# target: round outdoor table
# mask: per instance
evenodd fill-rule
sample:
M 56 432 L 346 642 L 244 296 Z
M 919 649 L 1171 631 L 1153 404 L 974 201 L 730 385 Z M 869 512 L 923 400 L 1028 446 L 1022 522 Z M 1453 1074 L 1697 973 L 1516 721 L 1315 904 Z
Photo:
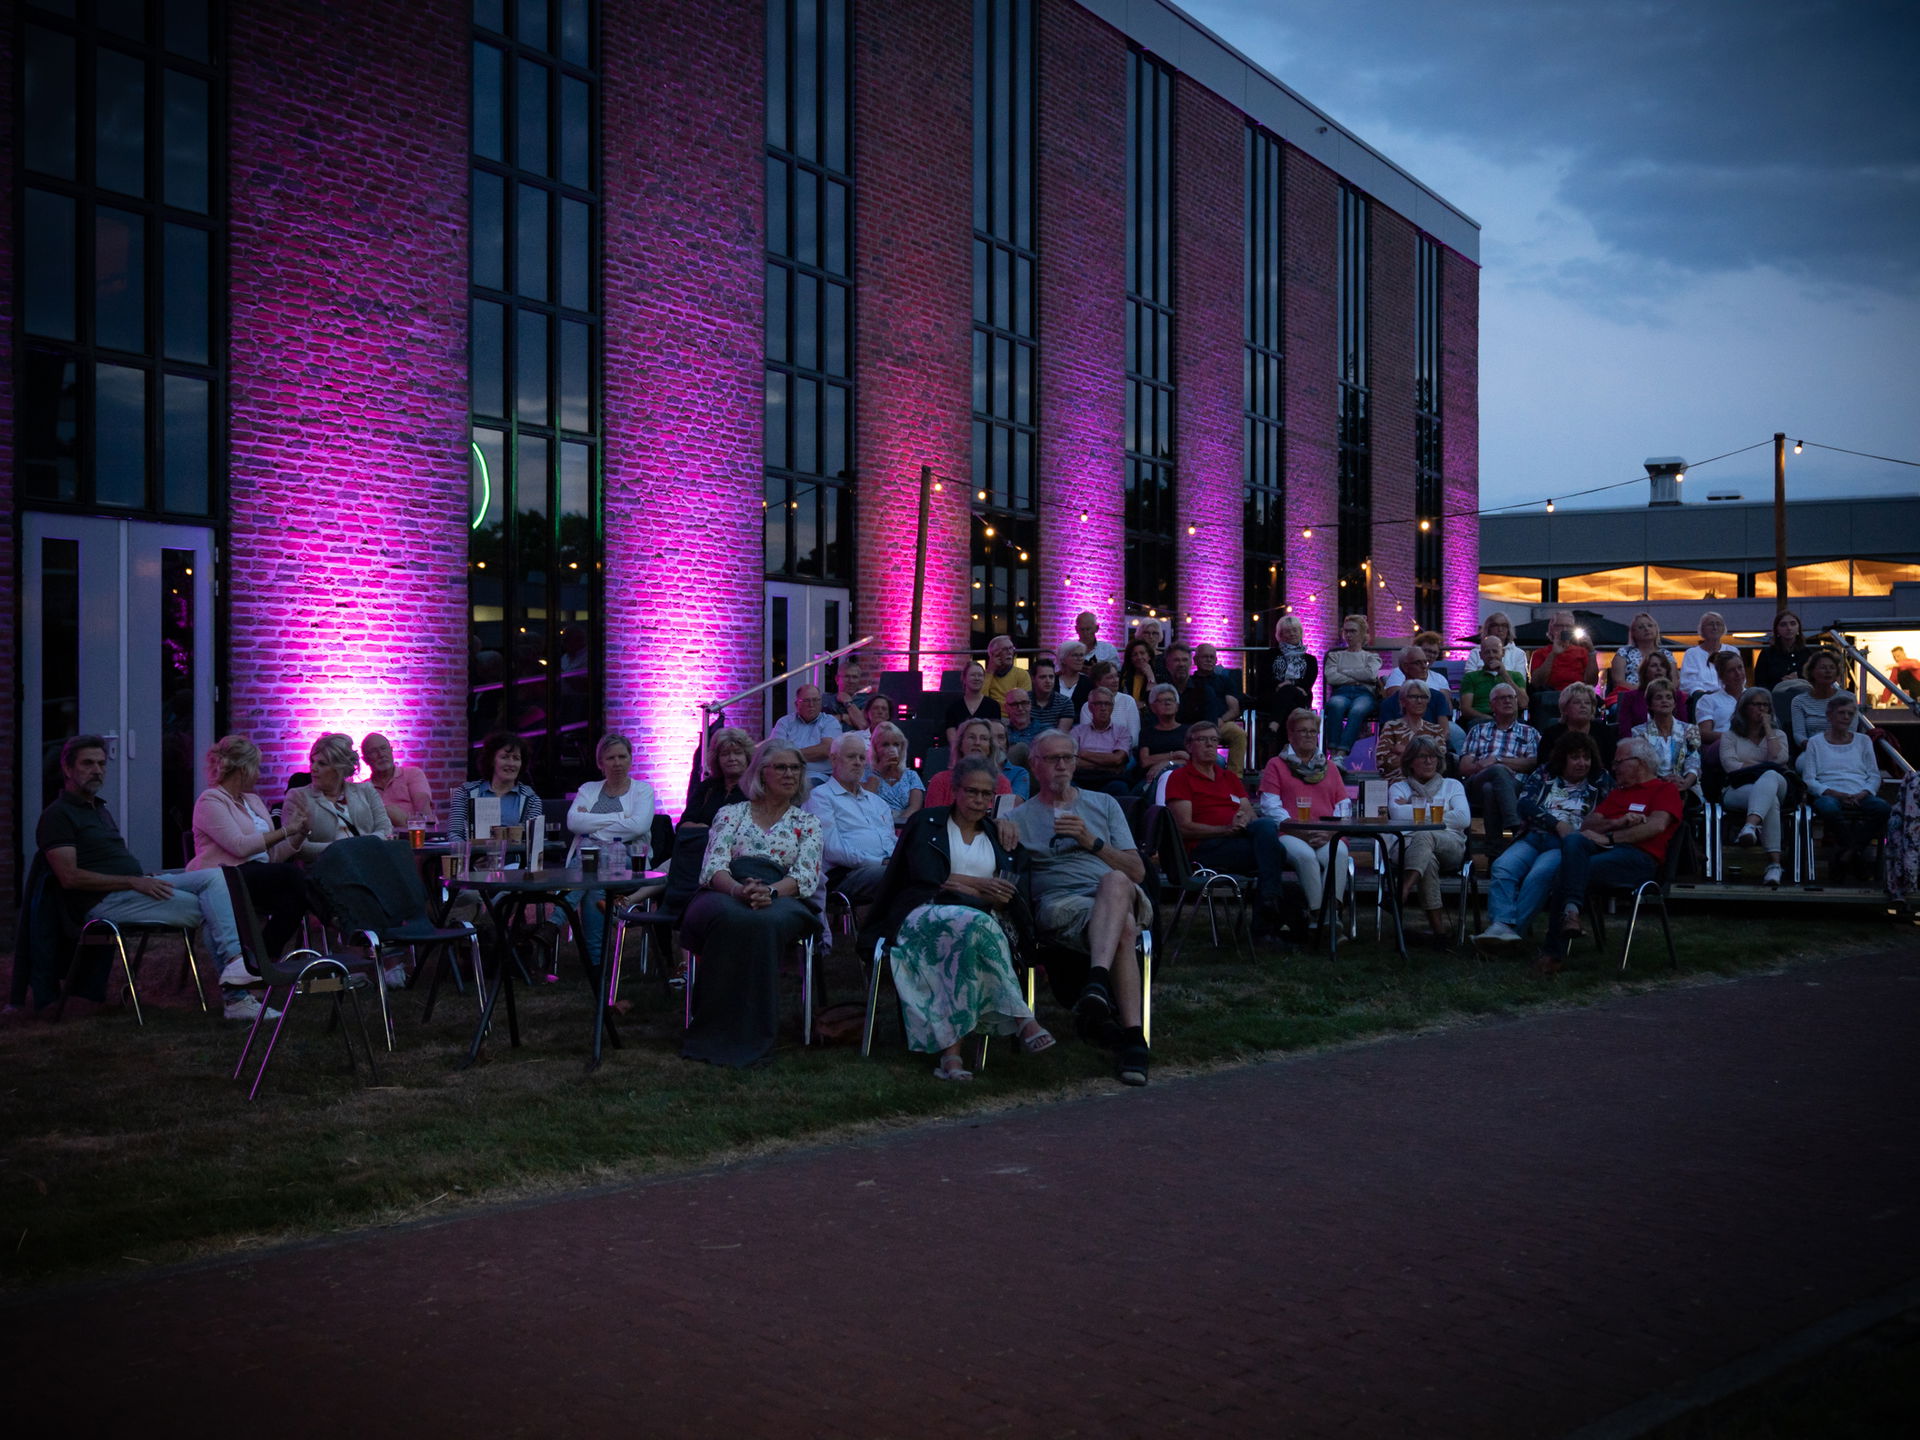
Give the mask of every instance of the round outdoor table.
M 1381 880 L 1387 905 L 1392 913 L 1398 951 L 1403 960 L 1410 960 L 1403 931 L 1400 891 L 1403 868 L 1401 847 L 1383 843 L 1389 838 L 1401 838 L 1414 833 L 1447 830 L 1445 823 L 1398 821 L 1387 819 L 1352 820 L 1327 817 L 1303 822 L 1295 820 L 1278 822 L 1279 832 L 1303 835 L 1309 832 L 1327 833 L 1337 840 L 1373 839 L 1382 858 Z M 1337 950 L 1339 927 L 1336 920 L 1336 883 L 1330 867 L 1328 882 L 1323 886 L 1322 927 L 1328 938 L 1328 952 L 1330 959 Z
M 495 975 L 483 1006 L 478 1026 L 462 1069 L 475 1063 L 489 1030 L 496 1003 L 505 991 L 511 1045 L 520 1046 L 514 995 L 511 916 L 529 904 L 555 904 L 567 914 L 576 935 L 584 934 L 572 897 L 576 891 L 597 894 L 623 893 L 648 885 L 650 873 L 596 871 L 589 874 L 578 868 L 553 868 L 533 870 L 511 869 L 464 871 L 450 878 L 450 889 L 472 888 L 485 899 L 494 923 Z M 585 1069 L 590 1073 L 601 1064 L 603 1037 L 610 1037 L 617 1049 L 622 1043 L 608 1008 L 607 987 L 601 983 L 603 970 L 587 965 L 588 980 L 594 996 L 591 1054 Z

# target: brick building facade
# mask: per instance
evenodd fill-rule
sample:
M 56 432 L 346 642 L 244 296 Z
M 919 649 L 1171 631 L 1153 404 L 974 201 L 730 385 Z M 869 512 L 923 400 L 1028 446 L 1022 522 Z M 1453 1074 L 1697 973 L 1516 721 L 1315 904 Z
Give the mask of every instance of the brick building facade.
M 89 7 L 18 5 L 0 34 L 0 95 L 16 134 L 44 133 L 67 107 L 71 158 L 38 143 L 0 152 L 0 496 L 14 531 L 0 570 L 13 622 L 0 634 L 0 668 L 17 677 L 0 740 L 17 755 L 16 783 L 0 788 L 0 834 L 29 840 L 52 746 L 75 728 L 119 732 L 72 671 L 79 627 L 46 618 L 51 573 L 40 550 L 63 525 L 104 517 L 166 538 L 204 531 L 216 602 L 191 613 L 211 664 L 181 663 L 202 701 L 169 707 L 163 744 L 127 755 L 186 777 L 148 831 L 176 834 L 213 734 L 243 731 L 266 752 L 264 792 L 276 794 L 320 731 L 383 729 L 444 791 L 466 775 L 486 663 L 502 715 L 518 681 L 544 698 L 512 710 L 534 735 L 545 790 L 591 775 L 592 740 L 609 728 L 636 740 L 638 767 L 675 809 L 700 721 L 699 707 L 802 659 L 768 637 L 770 582 L 846 598 L 839 638 L 871 634 L 890 668 L 902 666 L 916 598 L 912 589 L 922 466 L 934 476 L 918 601 L 928 678 L 958 662 L 983 527 L 968 505 L 981 468 L 975 115 L 981 33 L 1020 35 L 1030 68 L 1037 357 L 1032 372 L 1031 636 L 1063 641 L 1082 608 L 1118 639 L 1145 608 L 1125 592 L 1129 52 L 1142 51 L 1173 74 L 1173 630 L 1236 650 L 1249 632 L 1242 586 L 1243 319 L 1249 127 L 1279 138 L 1288 603 L 1322 646 L 1354 604 L 1336 575 L 1338 219 L 1343 186 L 1367 196 L 1372 347 L 1372 593 L 1377 632 L 1404 635 L 1414 587 L 1414 249 L 1421 236 L 1442 246 L 1445 628 L 1471 629 L 1477 572 L 1477 226 L 1174 9 L 1147 0 L 758 0 L 719 7 L 609 0 L 532 7 L 551 18 L 538 36 L 499 0 L 215 4 L 206 37 L 177 34 L 170 7 L 148 6 L 145 34 L 117 33 Z M 477 533 L 509 481 L 472 441 L 487 411 L 474 321 L 493 241 L 475 228 L 488 142 L 475 127 L 503 124 L 519 150 L 506 154 L 502 222 L 522 329 L 501 360 L 510 398 L 500 430 L 592 456 L 590 548 L 504 551 L 523 588 L 482 593 Z M 805 352 L 782 406 L 820 397 L 851 395 L 843 447 L 823 397 L 819 447 L 774 459 L 767 435 L 773 325 L 766 301 L 770 256 L 793 260 L 805 292 L 781 310 Z M 184 199 L 170 166 L 176 137 L 110 117 L 109 75 L 143 75 L 164 131 L 179 93 L 204 107 L 212 197 Z M 204 356 L 177 356 L 180 239 L 207 248 L 212 338 Z M 846 97 L 845 155 L 817 159 L 788 133 L 762 132 L 773 107 Z M 552 495 L 520 453 L 507 531 L 559 533 L 568 471 L 555 460 Z M 182 504 L 172 478 L 197 442 L 176 428 L 175 397 L 212 387 L 205 500 Z M 555 288 L 577 238 L 562 215 L 593 214 L 591 295 L 574 308 L 529 269 L 552 245 Z M 145 283 L 145 349 L 105 326 L 127 285 Z M 19 216 L 78 216 L 64 262 L 51 240 L 20 245 Z M 770 156 L 818 186 L 769 216 Z M 17 313 L 27 290 L 67 285 L 75 319 Z M 84 226 L 125 223 L 133 258 L 110 259 Z M 591 325 L 590 381 L 560 356 Z M 59 414 L 48 422 L 14 399 L 30 381 Z M 133 497 L 109 498 L 110 463 L 131 466 Z M 113 385 L 146 386 L 135 406 L 112 412 Z M 766 722 L 758 700 L 728 717 L 757 732 Z M 498 121 L 480 69 L 498 66 Z

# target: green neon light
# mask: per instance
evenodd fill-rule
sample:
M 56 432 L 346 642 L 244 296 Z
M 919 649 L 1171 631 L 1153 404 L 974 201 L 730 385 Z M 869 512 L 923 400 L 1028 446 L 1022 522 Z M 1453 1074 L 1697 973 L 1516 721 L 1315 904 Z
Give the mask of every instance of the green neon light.
M 483 453 L 475 441 L 469 444 L 474 458 L 479 464 L 482 483 L 482 498 L 470 524 L 470 530 L 478 530 L 482 525 L 491 503 L 491 490 L 489 469 Z

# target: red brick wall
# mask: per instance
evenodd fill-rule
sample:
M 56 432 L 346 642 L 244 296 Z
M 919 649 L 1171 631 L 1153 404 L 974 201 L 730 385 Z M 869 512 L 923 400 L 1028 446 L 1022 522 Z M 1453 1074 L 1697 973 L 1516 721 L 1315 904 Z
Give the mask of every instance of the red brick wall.
M 761 678 L 762 482 L 764 179 L 764 32 L 759 6 L 681 7 L 633 4 L 603 9 L 605 315 L 606 710 L 608 725 L 635 740 L 636 766 L 677 814 L 699 728 L 698 702 L 735 693 Z M 753 702 L 728 715 L 757 731 L 760 706 Z
M 1314 533 L 1308 538 L 1295 529 L 1288 542 L 1288 594 L 1310 649 L 1318 655 L 1337 639 L 1341 611 L 1336 584 L 1338 371 L 1337 364 L 1337 238 L 1339 182 L 1332 172 L 1289 146 L 1283 154 L 1283 248 L 1285 355 L 1287 509 Z
M 455 0 L 420 0 L 402 7 L 371 0 L 307 1 L 230 7 L 231 523 L 228 564 L 230 725 L 260 743 L 268 777 L 303 768 L 310 742 L 319 731 L 381 729 L 442 788 L 463 772 L 468 469 L 466 344 L 469 7 Z
M 1409 637 L 1415 630 L 1414 580 L 1416 527 L 1408 522 L 1415 512 L 1415 228 L 1409 221 L 1378 203 L 1370 205 L 1369 330 L 1371 351 L 1372 545 L 1374 580 L 1371 598 L 1374 633 L 1380 637 Z
M 1102 638 L 1118 642 L 1125 636 L 1123 582 L 1125 231 L 1126 44 L 1117 33 L 1068 0 L 1039 0 L 1037 8 L 1039 83 L 1039 300 L 1040 638 L 1054 646 L 1072 639 L 1074 615 L 1085 608 L 1100 616 Z
M 1244 254 L 1244 117 L 1191 79 L 1175 78 L 1175 373 L 1177 384 L 1176 442 L 1180 612 L 1173 628 L 1190 643 L 1234 644 L 1242 633 L 1242 465 Z
M 1448 637 L 1478 634 L 1479 521 L 1474 512 L 1478 505 L 1478 312 L 1479 266 L 1444 247 L 1441 258 L 1441 290 L 1443 494 L 1448 515 L 1443 536 L 1443 613 Z
M 921 466 L 931 466 L 943 488 L 931 496 L 921 632 L 922 671 L 934 682 L 959 659 L 925 652 L 964 651 L 969 641 L 970 566 L 972 223 L 971 7 L 944 0 L 855 0 L 853 8 L 856 292 L 856 445 L 859 515 L 857 629 L 873 635 L 890 668 L 903 668 L 910 633 Z

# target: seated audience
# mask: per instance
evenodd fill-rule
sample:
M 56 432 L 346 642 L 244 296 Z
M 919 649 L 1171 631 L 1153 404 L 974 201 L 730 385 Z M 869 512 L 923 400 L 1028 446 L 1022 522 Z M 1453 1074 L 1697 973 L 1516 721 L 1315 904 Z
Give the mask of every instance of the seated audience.
M 1496 953 L 1521 944 L 1532 918 L 1545 904 L 1561 862 L 1562 840 L 1580 830 L 1587 816 L 1611 786 L 1611 775 L 1601 764 L 1595 733 L 1568 731 L 1555 742 L 1542 766 L 1529 776 L 1518 803 L 1525 829 L 1492 863 L 1487 929 L 1474 938 L 1481 953 Z
M 1070 642 L 1060 648 L 1058 657 L 1057 688 L 1070 707 L 1070 716 L 1077 716 L 1091 686 L 1086 647 L 1076 642 Z
M 1724 619 L 1717 611 L 1704 613 L 1699 622 L 1700 643 L 1687 649 L 1682 656 L 1677 688 L 1694 696 L 1719 689 L 1719 681 L 1712 664 L 1713 656 L 1724 648 L 1722 641 L 1726 628 Z
M 566 822 L 573 837 L 567 861 L 573 863 L 582 844 L 593 843 L 604 852 L 616 847 L 629 852 L 638 847 L 631 864 L 635 871 L 644 870 L 650 845 L 656 796 L 648 781 L 632 776 L 633 751 L 631 741 L 623 734 L 609 733 L 598 742 L 595 755 L 602 779 L 584 781 L 567 811 Z M 596 971 L 600 965 L 606 918 L 603 895 L 579 890 L 570 897 L 582 923 L 581 948 L 583 962 Z
M 1493 636 L 1501 641 L 1503 647 L 1502 662 L 1503 668 L 1524 675 L 1530 674 L 1530 661 L 1526 651 L 1515 642 L 1513 624 L 1506 612 L 1491 612 L 1481 626 L 1481 636 Z M 1521 687 L 1523 691 L 1526 687 L 1524 682 Z
M 1007 692 L 1014 689 L 1029 690 L 1032 682 L 1029 670 L 1018 664 L 1015 644 L 1011 637 L 997 634 L 989 643 L 987 651 L 987 668 L 986 693 L 988 698 L 1004 706 L 1004 698 Z
M 1009 745 L 1007 727 L 1003 721 L 991 721 L 992 746 L 991 757 L 996 767 L 1008 781 L 1016 801 L 1023 801 L 1031 797 L 1031 775 L 1023 765 L 1011 763 L 1008 753 Z
M 531 841 L 531 822 L 542 815 L 542 801 L 534 790 L 519 779 L 525 759 L 522 737 L 510 731 L 494 731 L 483 739 L 478 763 L 483 778 L 467 782 L 455 791 L 448 827 L 454 840 L 468 840 L 475 801 L 490 795 L 501 801 L 499 825 L 528 827 L 526 840 Z M 315 763 L 315 781 L 319 781 L 319 765 Z M 483 840 L 489 837 L 475 834 L 472 839 Z
M 1465 858 L 1471 816 L 1463 786 L 1443 774 L 1444 746 L 1431 736 L 1414 736 L 1404 750 L 1404 775 L 1388 788 L 1389 818 L 1403 823 L 1411 820 L 1414 806 L 1429 814 L 1434 807 L 1444 807 L 1444 831 L 1415 831 L 1404 836 L 1400 898 L 1403 907 L 1418 888 L 1429 927 L 1428 940 L 1443 950 L 1452 945 L 1440 885 L 1442 873 L 1457 875 Z M 1403 842 L 1391 839 L 1387 843 L 1398 846 Z
M 1820 819 L 1833 852 L 1828 874 L 1835 883 L 1870 882 L 1869 850 L 1885 831 L 1892 806 L 1878 794 L 1881 778 L 1871 740 L 1856 731 L 1857 701 L 1844 691 L 1828 697 L 1826 730 L 1810 737 L 1797 765 L 1806 784 L 1809 802 Z
M 822 711 L 839 721 L 843 729 L 864 728 L 858 718 L 876 692 L 866 683 L 864 658 L 857 652 L 842 657 L 835 670 L 834 690 L 823 697 Z
M 1638 689 L 1642 682 L 1641 671 L 1647 657 L 1659 652 L 1671 665 L 1673 658 L 1671 653 L 1664 649 L 1658 624 L 1651 614 L 1643 611 L 1636 614 L 1630 622 L 1628 643 L 1616 651 L 1608 668 L 1610 695 L 1617 697 L 1623 692 Z
M 708 741 L 703 777 L 691 794 L 680 822 L 681 826 L 709 826 L 720 809 L 728 805 L 743 802 L 745 798 L 739 787 L 749 766 L 753 748 L 752 741 L 744 730 L 729 726 L 714 731 Z
M 1375 768 L 1386 781 L 1398 780 L 1402 774 L 1404 753 L 1409 743 L 1417 737 L 1429 738 L 1444 746 L 1448 743 L 1450 726 L 1442 722 L 1428 719 L 1429 689 L 1426 680 L 1410 679 L 1402 682 L 1398 695 L 1399 714 L 1380 727 L 1375 746 Z
M 1742 692 L 1718 746 L 1718 761 L 1727 782 L 1721 801 L 1727 813 L 1746 817 L 1734 843 L 1743 847 L 1765 845 L 1768 861 L 1762 884 L 1776 888 L 1784 877 L 1781 862 L 1781 816 L 1790 787 L 1790 745 L 1786 734 L 1774 724 L 1772 692 L 1755 686 Z
M 1510 684 L 1495 685 L 1488 697 L 1494 717 L 1471 730 L 1458 765 L 1470 803 L 1481 812 L 1489 839 L 1499 831 L 1512 832 L 1519 827 L 1518 797 L 1521 779 L 1537 767 L 1540 739 L 1539 732 L 1518 719 L 1520 695 Z
M 378 792 L 372 785 L 350 781 L 360 764 L 350 735 L 328 732 L 315 741 L 309 752 L 309 784 L 288 791 L 282 809 L 284 823 L 306 832 L 296 855 L 308 863 L 320 856 L 333 841 L 353 836 L 374 835 L 391 839 L 393 824 Z
M 1077 747 L 1077 764 L 1074 777 L 1077 786 L 1104 790 L 1112 794 L 1125 794 L 1128 768 L 1138 738 L 1113 722 L 1115 696 L 1103 687 L 1096 687 L 1087 703 L 1088 718 L 1071 731 Z
M 1032 683 L 1032 719 L 1036 724 L 1062 731 L 1070 729 L 1078 709 L 1069 693 L 1064 693 L 1059 683 L 1060 678 L 1053 657 L 1043 655 L 1035 657 L 1031 665 Z
M 1143 638 L 1136 636 L 1127 647 L 1119 678 L 1119 692 L 1125 694 L 1139 707 L 1144 708 L 1148 691 L 1157 683 L 1163 683 L 1158 672 L 1158 660 L 1153 647 Z
M 1564 837 L 1548 908 L 1548 934 L 1535 966 L 1543 975 L 1560 970 L 1571 939 L 1580 933 L 1580 912 L 1590 886 L 1596 883 L 1629 888 L 1659 877 L 1669 846 L 1682 823 L 1683 801 L 1677 786 L 1658 776 L 1646 742 L 1636 736 L 1622 741 L 1616 751 L 1613 787 L 1594 805 L 1577 832 Z
M 871 768 L 863 779 L 863 788 L 875 794 L 889 806 L 896 826 L 903 824 L 923 807 L 925 796 L 925 787 L 918 772 L 907 765 L 908 743 L 903 732 L 896 726 L 890 723 L 876 727 L 872 733 Z
M 868 768 L 868 737 L 848 732 L 833 741 L 832 772 L 827 782 L 813 788 L 803 803 L 821 824 L 823 858 L 830 889 L 844 894 L 856 906 L 868 904 L 876 893 L 896 844 L 893 810 L 878 794 L 863 787 Z
M 1795 611 L 1785 610 L 1775 614 L 1767 646 L 1756 651 L 1754 659 L 1753 683 L 1774 692 L 1774 709 L 1777 716 L 1786 717 L 1792 693 L 1806 687 L 1805 668 L 1815 649 L 1806 643 L 1801 620 Z
M 217 868 L 151 874 L 126 847 L 117 823 L 98 796 L 107 775 L 107 741 L 99 735 L 81 734 L 65 740 L 58 755 L 64 786 L 39 818 L 35 842 L 62 897 L 68 921 L 76 927 L 91 918 L 122 923 L 204 927 L 220 971 L 225 1019 L 252 1021 L 262 1017 L 262 1002 L 248 990 L 260 983 L 243 959 L 225 878 Z M 267 1010 L 264 1018 L 277 1018 L 278 1010 Z
M 1465 731 L 1451 722 L 1452 711 L 1450 690 L 1445 676 L 1434 663 L 1430 650 L 1439 648 L 1439 637 L 1431 632 L 1424 632 L 1432 641 L 1432 647 L 1415 642 L 1402 649 L 1397 658 L 1396 668 L 1384 678 L 1384 691 L 1379 713 L 1383 722 L 1397 718 L 1401 710 L 1400 689 L 1411 680 L 1417 680 L 1426 685 L 1429 695 L 1427 719 L 1445 724 L 1446 730 L 1445 746 L 1456 754 L 1464 745 Z
M 1564 734 L 1588 734 L 1595 743 L 1600 757 L 1597 770 L 1602 773 L 1610 772 L 1619 736 L 1611 729 L 1597 722 L 1599 703 L 1595 690 L 1584 682 L 1574 682 L 1560 693 L 1558 707 L 1559 719 L 1541 732 L 1540 754 L 1550 754 Z
M 1157 618 L 1150 617 L 1137 623 L 1134 630 L 1134 638 L 1147 642 L 1152 659 L 1156 681 L 1163 681 L 1167 678 L 1163 667 L 1163 656 L 1167 641 L 1166 629 Z
M 793 743 L 771 737 L 757 748 L 741 785 L 747 801 L 721 809 L 712 826 L 699 878 L 700 890 L 687 907 L 680 929 L 686 950 L 700 961 L 692 982 L 691 1015 L 680 1053 L 685 1057 L 732 1068 L 754 1064 L 771 1054 L 777 1032 L 779 967 L 784 952 L 818 930 L 818 913 L 813 904 L 822 866 L 822 827 L 801 804 L 806 763 Z
M 255 910 L 261 919 L 268 959 L 278 959 L 300 925 L 307 908 L 304 881 L 299 869 L 291 864 L 307 834 L 296 821 L 276 827 L 256 792 L 262 754 L 248 737 L 229 734 L 208 750 L 205 765 L 210 786 L 196 798 L 192 819 L 193 856 L 185 868 L 199 870 L 228 866 L 238 867 Z
M 1641 687 L 1650 713 L 1648 720 L 1633 730 L 1633 736 L 1647 743 L 1647 756 L 1657 776 L 1671 780 L 1683 791 L 1693 791 L 1699 786 L 1703 761 L 1699 727 L 1676 718 L 1677 692 L 1665 679 L 1657 679 Z
M 1748 686 L 1744 658 L 1738 650 L 1729 646 L 1724 646 L 1712 655 L 1711 668 L 1718 683 L 1719 689 L 1701 691 L 1694 697 L 1693 720 L 1700 732 L 1702 746 L 1708 746 L 1723 734 L 1732 716 L 1737 699 Z
M 1327 652 L 1323 670 L 1326 688 L 1327 751 L 1331 760 L 1339 766 L 1365 731 L 1366 723 L 1379 707 L 1381 687 L 1380 657 L 1369 647 L 1370 627 L 1366 614 L 1348 614 L 1341 626 L 1342 646 Z
M 1128 736 L 1128 750 L 1138 744 L 1141 725 L 1140 708 L 1134 699 L 1119 687 L 1120 677 L 1118 669 L 1103 662 L 1094 665 L 1089 673 L 1091 687 L 1087 692 L 1088 698 L 1079 711 L 1079 723 L 1086 723 L 1091 717 L 1090 705 L 1095 694 L 1104 693 L 1112 700 L 1113 724 Z
M 1002 698 L 1003 720 L 1009 754 L 1015 763 L 1024 764 L 1031 741 L 1045 730 L 1058 728 L 1055 724 L 1034 719 L 1032 694 L 1023 689 L 1012 689 Z
M 1098 638 L 1099 621 L 1092 611 L 1083 611 L 1075 619 L 1077 642 L 1068 642 L 1077 646 L 1079 657 L 1089 664 L 1099 661 L 1104 661 L 1118 665 L 1121 653 L 1110 643 Z M 1065 674 L 1065 647 L 1061 651 L 1063 678 Z
M 1854 700 L 1852 693 L 1839 687 L 1841 660 L 1835 651 L 1822 647 L 1809 658 L 1803 672 L 1808 682 L 1807 688 L 1794 694 L 1789 704 L 1788 725 L 1790 737 L 1797 748 L 1803 746 L 1827 728 L 1829 702 L 1839 695 Z M 1856 707 L 1854 725 L 1857 731 L 1865 733 L 1871 728 Z
M 951 753 L 950 768 L 937 773 L 927 782 L 925 802 L 928 808 L 947 808 L 952 805 L 954 776 L 951 767 L 967 756 L 974 755 L 991 760 L 993 751 L 992 722 L 985 719 L 972 719 L 964 722 L 958 729 L 958 745 Z M 1004 773 L 1000 773 L 998 794 L 1012 795 L 1011 781 Z
M 1691 714 L 1691 698 L 1678 691 L 1676 665 L 1664 651 L 1657 651 L 1644 658 L 1640 673 L 1640 683 L 1636 689 L 1620 692 L 1615 698 L 1615 716 L 1619 738 L 1626 738 L 1648 719 L 1646 687 L 1657 679 L 1663 679 L 1675 687 L 1677 697 L 1676 716 L 1685 721 Z
M 1296 709 L 1311 708 L 1313 688 L 1318 678 L 1318 663 L 1305 646 L 1302 624 L 1296 615 L 1282 614 L 1273 625 L 1273 643 L 1261 663 L 1257 688 L 1261 743 L 1257 759 L 1261 764 L 1286 745 L 1287 719 Z
M 1329 753 L 1321 749 L 1321 715 L 1307 707 L 1293 712 L 1288 721 L 1289 745 L 1264 767 L 1260 777 L 1258 806 L 1261 814 L 1282 824 L 1334 816 L 1347 797 L 1345 784 Z M 1346 844 L 1323 831 L 1283 832 L 1278 837 L 1301 886 L 1309 929 L 1317 929 L 1330 871 L 1336 902 L 1344 895 L 1349 860 Z
M 819 685 L 807 684 L 799 687 L 794 694 L 794 710 L 775 721 L 769 738 L 776 738 L 798 749 L 806 765 L 806 784 L 823 782 L 832 769 L 829 757 L 833 739 L 844 729 L 838 719 L 823 712 L 823 693 Z
M 1171 682 L 1156 684 L 1148 694 L 1149 723 L 1144 728 L 1134 757 L 1138 770 L 1137 785 L 1142 794 L 1152 795 L 1156 784 L 1168 770 L 1183 763 L 1187 757 L 1187 735 L 1189 727 L 1178 721 L 1180 694 Z
M 962 693 L 949 703 L 942 719 L 950 749 L 957 750 L 957 736 L 961 724 L 974 719 L 987 720 L 1003 718 L 1000 704 L 986 694 L 987 674 L 985 666 L 977 661 L 970 661 L 963 672 Z
M 1034 800 L 1015 811 L 1012 822 L 1030 869 L 1035 931 L 1042 940 L 1088 958 L 1087 979 L 1076 986 L 1065 964 L 1047 961 L 1056 994 L 1072 994 L 1077 1027 L 1083 1036 L 1115 1052 L 1117 1079 L 1131 1087 L 1148 1084 L 1151 1056 L 1143 1030 L 1143 986 L 1136 953 L 1139 931 L 1152 924 L 1153 904 L 1141 885 L 1147 873 L 1122 810 L 1112 796 L 1075 787 L 1076 742 L 1071 734 L 1040 735 L 1031 748 L 1037 784 Z
M 1274 817 L 1261 816 L 1238 775 L 1219 763 L 1220 736 L 1214 723 L 1200 719 L 1186 728 L 1186 761 L 1168 778 L 1165 804 L 1192 863 L 1220 872 L 1257 876 L 1257 912 L 1262 929 L 1275 936 L 1288 926 L 1285 917 L 1285 854 Z
M 1507 667 L 1504 656 L 1506 645 L 1498 636 L 1489 634 L 1481 636 L 1476 664 L 1462 676 L 1459 700 L 1459 723 L 1470 730 L 1473 725 L 1492 718 L 1488 698 L 1494 685 L 1504 683 L 1512 685 L 1518 693 L 1525 693 L 1526 685 L 1524 673 Z
M 380 795 L 396 832 L 416 824 L 430 829 L 436 822 L 434 797 L 424 772 L 416 766 L 397 766 L 390 741 L 382 734 L 374 731 L 363 738 L 359 751 L 369 770 L 368 781 Z
M 935 1078 L 948 1081 L 971 1081 L 960 1051 L 970 1034 L 1015 1035 L 1023 1050 L 1032 1055 L 1053 1047 L 1054 1039 L 1034 1018 L 1013 968 L 1013 936 L 1026 919 L 1020 893 L 1009 878 L 1010 852 L 992 814 L 1001 779 L 990 760 L 972 754 L 954 766 L 954 804 L 926 810 L 909 823 L 893 853 L 875 899 L 869 929 L 875 939 L 884 937 L 910 1049 L 937 1055 Z
M 1248 734 L 1243 720 L 1243 698 L 1227 675 L 1218 668 L 1219 649 L 1210 643 L 1201 643 L 1194 652 L 1195 667 L 1190 674 L 1185 673 L 1184 647 L 1170 645 L 1165 655 L 1167 679 L 1181 694 L 1179 717 L 1186 724 L 1203 717 L 1215 723 L 1228 754 L 1227 764 L 1237 774 L 1244 772 L 1248 751 Z
M 1572 612 L 1564 609 L 1555 612 L 1549 622 L 1549 644 L 1535 649 L 1529 658 L 1530 713 L 1543 723 L 1557 718 L 1553 710 L 1559 692 L 1575 681 L 1583 681 L 1591 686 L 1598 683 L 1598 669 L 1595 654 L 1578 629 Z

